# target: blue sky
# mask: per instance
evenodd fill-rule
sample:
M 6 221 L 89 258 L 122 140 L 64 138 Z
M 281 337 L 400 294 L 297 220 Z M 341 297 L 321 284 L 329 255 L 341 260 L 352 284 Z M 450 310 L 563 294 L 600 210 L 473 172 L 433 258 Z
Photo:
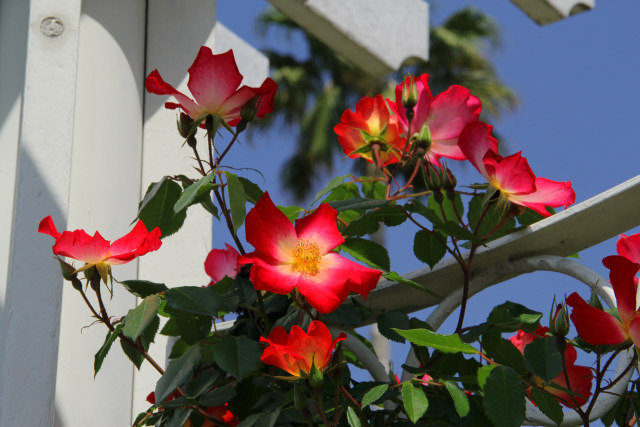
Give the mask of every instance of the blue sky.
M 517 92 L 521 103 L 515 112 L 506 114 L 496 124 L 496 130 L 507 140 L 510 153 L 522 150 L 536 175 L 560 181 L 571 180 L 579 203 L 638 174 L 640 118 L 638 74 L 640 70 L 640 3 L 635 0 L 597 1 L 595 9 L 542 28 L 507 0 L 431 1 L 431 21 L 437 24 L 458 8 L 471 4 L 494 17 L 502 31 L 503 46 L 491 55 L 502 79 Z M 493 306 L 509 299 L 548 313 L 554 293 L 560 296 L 577 290 L 587 297 L 586 287 L 553 273 L 536 273 L 515 279 L 487 290 L 470 301 L 471 310 L 465 324 L 483 321 Z M 293 203 L 291 199 L 279 190 L 278 174 L 281 164 L 295 146 L 292 135 L 286 132 L 270 132 L 264 139 L 249 141 L 232 157 L 248 167 L 260 168 L 265 177 L 260 186 L 270 189 L 273 199 L 279 204 Z M 218 18 L 237 34 L 258 48 L 268 46 L 300 52 L 300 43 L 289 42 L 274 34 L 262 40 L 254 29 L 254 19 L 268 4 L 259 0 L 218 0 Z M 421 267 L 406 242 L 413 240 L 413 229 L 394 229 L 388 232 L 392 268 L 402 274 Z M 606 271 L 601 264 L 602 257 L 615 253 L 615 238 L 579 254 L 584 263 L 605 276 Z M 348 159 L 341 162 L 335 173 L 348 173 L 351 166 Z M 444 325 L 443 332 L 451 332 L 455 326 L 450 323 Z M 224 242 L 214 236 L 214 247 L 222 247 Z

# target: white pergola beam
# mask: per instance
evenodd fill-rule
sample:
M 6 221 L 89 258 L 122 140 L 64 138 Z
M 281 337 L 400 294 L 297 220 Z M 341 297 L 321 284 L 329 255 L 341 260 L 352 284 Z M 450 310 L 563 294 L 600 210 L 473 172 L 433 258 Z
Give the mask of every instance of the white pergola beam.
M 540 25 L 544 25 L 558 21 L 569 17 L 578 13 L 593 9 L 595 6 L 595 0 L 510 0 L 523 11 L 532 19 Z
M 396 0 L 392 2 L 387 0 L 268 0 L 276 7 L 301 26 L 336 52 L 371 75 L 377 77 L 383 77 L 396 70 L 408 60 L 427 60 L 429 43 L 429 6 L 424 0 Z
M 568 209 L 521 230 L 491 242 L 478 250 L 474 258 L 472 270 L 472 280 L 485 280 L 492 284 L 498 283 L 497 276 L 491 272 L 496 269 L 508 269 L 509 262 L 536 255 L 545 255 L 568 256 L 595 245 L 639 225 L 640 221 L 640 175 Z M 412 312 L 438 304 L 440 300 L 430 294 L 394 282 L 384 281 L 364 300 L 358 296 L 359 301 L 370 308 L 390 311 L 397 310 Z M 453 258 L 447 258 L 432 270 L 425 268 L 408 273 L 406 277 L 419 283 L 429 290 L 444 298 L 462 286 L 463 280 L 461 269 Z

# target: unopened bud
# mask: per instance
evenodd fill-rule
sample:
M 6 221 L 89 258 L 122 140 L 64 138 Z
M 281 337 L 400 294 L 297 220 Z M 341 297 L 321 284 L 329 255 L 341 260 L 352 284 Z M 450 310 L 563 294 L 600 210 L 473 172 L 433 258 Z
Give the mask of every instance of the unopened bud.
M 194 130 L 194 120 L 184 112 L 181 112 L 178 120 L 177 121 L 177 126 L 179 133 L 183 138 L 187 139 L 195 134 L 195 130 L 197 130 L 197 126 Z M 193 133 L 192 131 L 193 128 Z
M 240 116 L 242 120 L 248 123 L 252 121 L 255 117 L 257 113 L 259 106 L 261 98 L 260 96 L 255 96 L 246 103 L 241 109 Z
M 550 330 L 553 335 L 559 337 L 565 337 L 569 332 L 570 328 L 569 315 L 565 304 L 561 303 L 556 306 L 555 310 L 555 314 L 553 314 L 553 306 L 550 316 Z M 555 299 L 554 304 L 555 306 Z
M 591 295 L 589 301 L 589 305 L 600 310 L 604 310 L 604 308 L 597 294 L 597 288 L 592 288 L 591 293 Z
M 455 176 L 453 174 L 447 167 L 443 167 L 442 172 L 442 187 L 446 190 L 454 190 L 457 185 L 457 180 Z
M 406 110 L 406 117 L 412 119 L 414 113 L 413 109 L 417 103 L 417 89 L 413 75 L 408 76 L 408 83 L 406 79 L 402 89 L 402 103 Z
M 429 127 L 427 123 L 424 123 L 418 134 L 416 139 L 415 146 L 423 148 L 428 152 L 430 148 L 431 144 L 431 136 Z
M 426 184 L 428 189 L 435 192 L 441 190 L 442 186 L 440 174 L 436 167 L 431 163 L 427 163 L 428 172 L 427 175 L 427 180 Z
M 195 148 L 197 144 L 197 141 L 195 137 L 193 136 L 191 136 L 186 139 L 187 144 L 192 148 Z
M 323 383 L 323 373 L 316 367 L 315 363 L 313 363 L 309 374 L 309 382 L 312 387 L 317 389 L 321 387 Z

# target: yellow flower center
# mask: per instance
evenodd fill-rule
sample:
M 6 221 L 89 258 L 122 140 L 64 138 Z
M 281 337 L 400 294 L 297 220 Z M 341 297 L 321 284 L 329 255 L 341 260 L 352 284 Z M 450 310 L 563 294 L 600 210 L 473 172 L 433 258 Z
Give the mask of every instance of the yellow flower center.
M 315 275 L 319 272 L 320 252 L 318 245 L 316 243 L 305 240 L 299 240 L 293 252 L 293 258 L 292 271 L 307 275 Z

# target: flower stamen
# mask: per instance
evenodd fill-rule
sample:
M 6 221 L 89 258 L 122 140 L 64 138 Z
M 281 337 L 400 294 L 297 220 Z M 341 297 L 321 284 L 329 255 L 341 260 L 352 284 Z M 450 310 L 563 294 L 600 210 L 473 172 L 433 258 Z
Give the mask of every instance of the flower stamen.
M 293 258 L 292 271 L 307 275 L 315 275 L 319 273 L 320 253 L 319 247 L 316 243 L 305 240 L 299 240 L 293 252 Z

